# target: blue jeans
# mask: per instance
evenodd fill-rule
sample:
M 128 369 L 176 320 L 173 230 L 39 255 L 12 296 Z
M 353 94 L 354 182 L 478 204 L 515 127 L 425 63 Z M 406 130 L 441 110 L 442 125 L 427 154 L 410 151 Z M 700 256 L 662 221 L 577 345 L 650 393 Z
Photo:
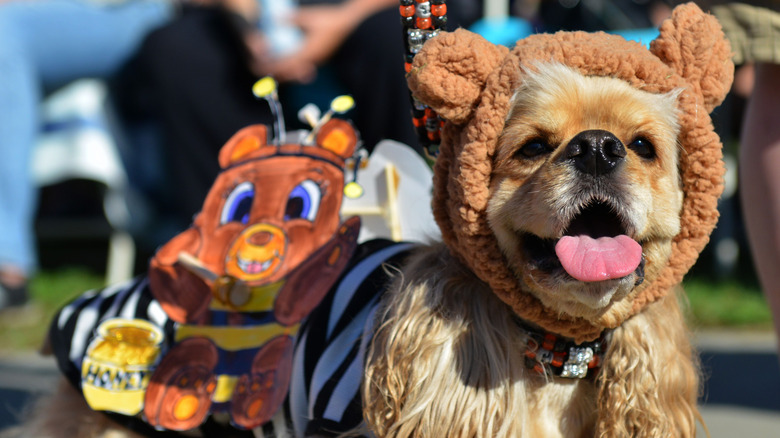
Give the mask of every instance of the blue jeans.
M 28 273 L 36 267 L 36 258 L 33 226 L 38 197 L 30 172 L 32 147 L 40 129 L 39 104 L 45 92 L 82 77 L 105 78 L 116 72 L 135 51 L 147 33 L 166 22 L 173 14 L 173 5 L 165 0 L 132 0 L 105 6 L 93 2 L 74 0 L 29 0 L 0 3 L 0 266 L 14 266 Z

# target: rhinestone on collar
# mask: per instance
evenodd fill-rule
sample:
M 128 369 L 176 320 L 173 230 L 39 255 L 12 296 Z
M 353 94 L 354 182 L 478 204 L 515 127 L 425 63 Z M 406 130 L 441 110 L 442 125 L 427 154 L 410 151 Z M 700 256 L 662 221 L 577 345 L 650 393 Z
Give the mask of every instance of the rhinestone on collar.
M 606 344 L 606 336 L 604 332 L 597 340 L 576 344 L 572 339 L 553 334 L 531 326 L 522 321 L 518 321 L 518 325 L 527 333 L 528 337 L 525 354 L 525 363 L 526 367 L 538 373 L 566 378 L 574 378 L 581 379 L 589 376 L 589 370 L 598 368 L 601 364 Z

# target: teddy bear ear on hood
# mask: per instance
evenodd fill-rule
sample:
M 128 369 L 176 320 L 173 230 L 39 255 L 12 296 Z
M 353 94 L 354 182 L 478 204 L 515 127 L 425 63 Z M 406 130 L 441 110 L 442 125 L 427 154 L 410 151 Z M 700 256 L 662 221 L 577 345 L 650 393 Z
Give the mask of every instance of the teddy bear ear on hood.
M 729 90 L 733 79 L 734 67 L 731 61 L 732 54 L 730 46 L 723 33 L 721 27 L 714 16 L 704 13 L 695 3 L 686 3 L 675 8 L 671 17 L 661 24 L 659 37 L 650 43 L 650 51 L 675 71 L 694 87 L 694 90 L 702 95 L 707 112 L 709 113 L 722 102 Z
M 462 29 L 449 33 L 443 33 L 425 43 L 426 50 L 416 55 L 413 67 L 408 76 L 408 83 L 415 97 L 429 106 L 445 119 L 456 124 L 462 124 L 470 117 L 484 88 L 488 75 L 492 73 L 506 56 L 509 50 L 505 47 L 492 44 L 480 36 Z

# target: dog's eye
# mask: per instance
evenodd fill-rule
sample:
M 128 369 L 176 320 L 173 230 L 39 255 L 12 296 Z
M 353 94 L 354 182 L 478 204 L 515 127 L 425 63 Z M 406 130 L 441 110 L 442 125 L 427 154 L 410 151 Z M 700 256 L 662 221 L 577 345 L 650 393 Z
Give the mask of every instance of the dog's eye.
M 656 156 L 654 147 L 650 141 L 642 137 L 638 137 L 631 142 L 628 146 L 639 156 L 648 159 L 652 159 Z
M 536 158 L 546 154 L 553 150 L 543 140 L 539 139 L 535 139 L 526 143 L 521 147 L 517 153 L 517 155 L 522 156 L 519 158 Z

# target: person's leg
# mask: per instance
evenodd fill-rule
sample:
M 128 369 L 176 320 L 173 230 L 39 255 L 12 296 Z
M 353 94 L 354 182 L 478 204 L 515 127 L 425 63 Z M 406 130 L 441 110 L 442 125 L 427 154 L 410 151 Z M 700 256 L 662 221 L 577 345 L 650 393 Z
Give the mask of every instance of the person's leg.
M 741 137 L 740 152 L 740 191 L 743 211 L 752 254 L 762 287 L 773 312 L 776 331 L 780 337 L 780 256 L 780 122 L 778 115 L 780 108 L 780 64 L 757 64 L 756 69 L 755 85 L 747 106 Z
M 162 3 L 148 2 L 129 3 L 125 6 L 100 7 L 93 4 L 64 0 L 42 0 L 33 2 L 10 2 L 0 5 L 0 80 L 0 225 L 3 229 L 0 239 L 0 286 L 5 286 L 6 291 L 0 299 L 0 306 L 19 303 L 18 292 L 7 293 L 22 285 L 36 265 L 33 225 L 36 202 L 36 192 L 29 172 L 31 154 L 39 128 L 38 109 L 44 87 L 55 87 L 82 76 L 103 77 L 114 72 L 139 42 L 142 34 L 171 15 L 171 8 Z
M 115 5 L 105 6 L 84 0 L 40 0 L 33 2 L 24 2 L 16 6 L 18 10 L 15 19 L 20 36 L 34 61 L 45 87 L 52 88 L 82 77 L 106 78 L 117 72 L 137 50 L 148 33 L 170 20 L 174 12 L 173 3 L 165 0 L 129 0 Z
M 37 73 L 27 51 L 19 40 L 11 14 L 6 14 L 7 9 L 0 7 L 0 79 L 0 227 L 3 231 L 0 235 L 0 308 L 20 304 L 26 300 L 23 288 L 30 271 L 34 268 L 36 257 L 33 242 L 33 218 L 36 201 L 36 195 L 29 170 L 32 145 L 38 128 L 37 107 L 40 93 Z
M 250 90 L 255 78 L 249 73 L 239 40 L 232 35 L 222 13 L 210 8 L 187 9 L 181 18 L 151 34 L 145 42 L 139 54 L 138 69 L 147 83 L 161 123 L 165 156 L 165 167 L 168 171 L 168 189 L 171 193 L 170 211 L 166 212 L 176 221 L 179 228 L 188 226 L 194 214 L 198 212 L 219 170 L 218 153 L 223 144 L 242 127 L 258 123 L 271 125 L 272 121 L 267 104 L 254 98 Z

